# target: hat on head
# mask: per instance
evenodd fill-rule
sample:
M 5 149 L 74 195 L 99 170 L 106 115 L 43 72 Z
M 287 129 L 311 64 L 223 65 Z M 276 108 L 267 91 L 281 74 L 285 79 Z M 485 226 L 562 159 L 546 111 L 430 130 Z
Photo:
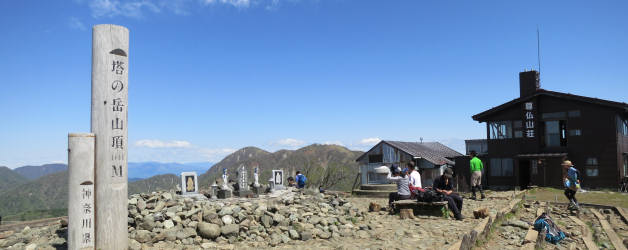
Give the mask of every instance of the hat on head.
M 409 171 L 409 169 L 408 168 L 404 168 L 402 171 L 403 173 L 404 171 L 404 173 Z
M 565 166 L 573 166 L 572 162 L 568 160 L 566 160 L 560 165 Z
M 452 178 L 453 174 L 453 170 L 450 168 L 446 168 L 444 171 L 443 175 L 448 178 Z

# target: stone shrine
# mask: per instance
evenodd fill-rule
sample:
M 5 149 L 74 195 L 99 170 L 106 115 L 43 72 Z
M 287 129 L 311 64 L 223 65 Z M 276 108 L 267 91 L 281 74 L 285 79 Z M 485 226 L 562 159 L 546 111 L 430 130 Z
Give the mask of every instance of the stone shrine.
M 247 172 L 246 169 L 244 165 L 242 165 L 238 170 L 238 175 L 237 186 L 238 188 L 234 194 L 235 195 L 241 197 L 245 197 L 250 194 L 252 193 L 249 189 Z
M 197 179 L 198 181 L 197 173 L 195 172 L 182 172 L 181 175 L 181 193 L 182 195 L 191 194 L 198 194 L 198 184 Z
M 228 180 L 227 169 L 225 168 L 223 168 L 223 173 L 222 178 L 223 182 L 219 190 L 218 191 L 217 195 L 219 199 L 231 198 L 232 196 L 232 191 L 228 184 Z

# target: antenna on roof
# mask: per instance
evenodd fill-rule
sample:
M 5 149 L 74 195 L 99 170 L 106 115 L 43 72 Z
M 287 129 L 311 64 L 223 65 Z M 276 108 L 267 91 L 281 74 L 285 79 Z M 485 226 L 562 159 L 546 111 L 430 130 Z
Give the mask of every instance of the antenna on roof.
M 540 38 L 539 27 L 537 23 L 537 54 L 538 64 L 539 74 L 539 76 L 541 72 L 541 68 L 540 53 Z

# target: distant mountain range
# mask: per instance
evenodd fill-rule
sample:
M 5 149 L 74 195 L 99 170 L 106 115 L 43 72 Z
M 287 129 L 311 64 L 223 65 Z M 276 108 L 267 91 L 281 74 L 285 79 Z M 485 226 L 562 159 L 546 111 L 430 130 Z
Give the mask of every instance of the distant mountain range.
M 17 168 L 12 171 L 14 171 L 29 180 L 34 180 L 43 176 L 54 173 L 67 170 L 67 164 L 46 164 L 39 166 L 25 166 Z
M 183 163 L 170 163 L 148 162 L 128 162 L 128 175 L 129 181 L 134 181 L 149 178 L 156 175 L 171 174 L 178 175 L 182 172 L 197 172 L 199 175 L 207 171 L 214 164 L 209 162 Z M 67 171 L 67 164 L 45 164 L 40 166 L 25 166 L 14 169 L 11 171 L 29 180 L 34 180 L 46 175 L 63 171 Z M 0 182 L 6 177 L 2 176 L 9 176 L 5 169 L 4 171 L 0 171 Z M 3 185 L 8 185 L 8 183 L 4 184 L 0 183 L 0 191 Z
M 141 162 L 137 163 L 133 162 L 128 162 L 128 169 L 129 167 L 128 174 L 129 178 L 139 178 L 143 179 L 151 177 L 157 175 L 169 174 L 180 175 L 181 172 L 195 172 L 199 175 L 205 172 L 211 168 L 213 164 L 209 162 L 187 163 L 170 163 L 148 162 Z
M 253 147 L 247 147 L 234 152 L 212 167 L 212 163 L 191 163 L 187 164 L 146 162 L 142 163 L 129 163 L 129 183 L 128 188 L 129 194 L 175 189 L 180 183 L 180 172 L 196 171 L 199 175 L 199 189 L 204 190 L 208 189 L 210 184 L 219 179 L 223 168 L 228 168 L 230 179 L 235 180 L 236 176 L 236 169 L 241 166 L 245 166 L 249 174 L 249 183 L 253 181 L 253 166 L 260 166 L 260 183 L 266 184 L 271 175 L 273 169 L 284 169 L 284 181 L 289 176 L 293 176 L 298 169 L 308 177 L 308 186 L 339 190 L 349 191 L 357 176 L 358 166 L 355 159 L 364 152 L 350 150 L 342 146 L 314 144 L 297 150 L 282 150 L 272 153 Z M 47 164 L 49 165 L 23 167 L 20 171 L 29 177 L 23 176 L 16 171 L 0 166 L 0 215 L 6 218 L 22 218 L 35 219 L 44 216 L 56 216 L 66 213 L 68 189 L 68 177 L 67 166 L 63 164 Z
M 59 172 L 43 176 L 40 178 L 7 188 L 4 188 L 0 193 L 0 215 L 4 217 L 8 215 L 18 214 L 27 211 L 36 211 L 67 208 L 68 192 L 68 171 L 61 171 Z M 150 178 L 128 183 L 128 188 L 129 194 L 140 193 L 146 193 L 159 190 L 167 190 L 174 189 L 179 183 L 179 177 L 172 174 L 154 176 Z

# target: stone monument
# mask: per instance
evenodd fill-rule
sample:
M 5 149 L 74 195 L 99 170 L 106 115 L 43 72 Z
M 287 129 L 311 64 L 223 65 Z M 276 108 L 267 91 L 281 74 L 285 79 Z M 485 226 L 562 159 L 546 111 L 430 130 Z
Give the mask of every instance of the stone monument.
M 181 175 L 181 191 L 182 195 L 191 194 L 198 194 L 198 184 L 197 180 L 198 180 L 196 172 L 182 172 Z
M 95 134 L 95 219 L 96 249 L 128 249 L 128 227 L 127 223 L 128 209 L 128 199 L 127 152 L 128 136 L 127 132 L 128 124 L 128 92 L 129 84 L 128 80 L 129 64 L 129 30 L 122 26 L 107 24 L 93 26 L 92 39 L 92 69 L 91 132 Z
M 273 185 L 272 189 L 275 190 L 280 190 L 284 189 L 283 182 L 283 170 L 272 170 L 272 179 Z
M 227 169 L 225 168 L 223 168 L 223 173 L 222 177 L 223 181 L 222 185 L 219 191 L 218 192 L 218 198 L 221 199 L 230 198 L 232 195 L 232 191 L 230 187 L 229 188 L 228 180 Z
M 254 181 L 252 189 L 253 193 L 258 195 L 263 193 L 263 190 L 260 184 L 259 183 L 259 176 L 258 171 L 259 173 L 259 167 L 255 167 L 254 170 Z
M 243 164 L 238 170 L 238 189 L 235 193 L 235 195 L 241 197 L 245 197 L 250 194 L 252 193 L 249 189 L 248 178 L 246 168 Z

